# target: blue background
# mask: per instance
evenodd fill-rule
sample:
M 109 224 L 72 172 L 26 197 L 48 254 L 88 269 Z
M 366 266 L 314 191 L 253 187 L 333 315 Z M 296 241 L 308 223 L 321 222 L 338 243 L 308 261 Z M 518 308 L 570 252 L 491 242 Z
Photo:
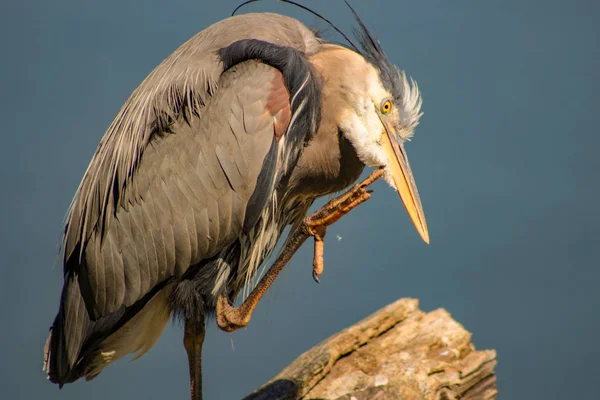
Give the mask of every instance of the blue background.
M 600 4 L 596 1 L 367 1 L 353 0 L 356 9 L 381 42 L 390 58 L 418 81 L 424 97 L 424 116 L 413 141 L 407 146 L 429 224 L 432 245 L 421 242 L 394 191 L 377 182 L 373 199 L 331 228 L 327 239 L 324 275 L 319 286 L 311 280 L 311 247 L 303 247 L 259 306 L 248 328 L 228 335 L 211 324 L 203 355 L 206 399 L 236 399 L 263 383 L 303 352 L 325 338 L 400 297 L 418 297 L 424 310 L 444 307 L 472 333 L 476 347 L 498 350 L 498 386 L 502 399 L 596 398 L 597 394 L 600 295 L 598 290 L 600 245 L 598 186 L 600 134 Z M 61 390 L 45 381 L 41 368 L 44 339 L 57 309 L 62 278 L 57 253 L 65 212 L 102 134 L 131 92 L 153 68 L 193 34 L 228 15 L 240 1 L 40 1 L 4 0 L 0 6 L 0 118 L 2 122 L 0 150 L 2 276 L 0 280 L 0 398 L 5 399 L 77 399 L 188 398 L 188 375 L 181 328 L 171 324 L 155 347 L 132 365 L 124 360 L 112 365 L 91 383 L 77 382 Z M 349 32 L 353 19 L 341 1 L 304 1 Z M 274 11 L 297 17 L 310 26 L 324 26 L 313 17 L 290 6 L 268 2 L 248 7 L 245 11 Z M 330 29 L 325 31 L 333 40 L 340 40 Z

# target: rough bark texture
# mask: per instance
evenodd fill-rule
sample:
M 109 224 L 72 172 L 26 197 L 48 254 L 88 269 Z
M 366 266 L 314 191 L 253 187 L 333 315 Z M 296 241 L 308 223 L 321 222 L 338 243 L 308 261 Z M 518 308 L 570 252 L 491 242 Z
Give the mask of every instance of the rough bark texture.
M 496 354 L 494 350 L 476 351 L 470 341 L 471 335 L 442 308 L 426 314 L 418 309 L 418 301 L 413 299 L 401 299 L 387 306 L 365 319 L 327 339 L 300 356 L 274 378 L 246 398 L 246 400 L 297 399 L 331 399 L 342 400 L 399 399 L 411 400 L 494 399 L 497 395 L 495 374 Z

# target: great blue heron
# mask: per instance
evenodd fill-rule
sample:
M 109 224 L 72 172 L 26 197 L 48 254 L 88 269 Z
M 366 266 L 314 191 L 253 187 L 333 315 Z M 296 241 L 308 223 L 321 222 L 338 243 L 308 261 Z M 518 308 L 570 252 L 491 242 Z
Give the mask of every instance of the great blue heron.
M 93 379 L 109 364 L 131 352 L 139 357 L 153 346 L 173 314 L 184 319 L 184 345 L 188 355 L 192 399 L 201 399 L 201 352 L 207 316 L 215 315 L 218 326 L 228 332 L 247 325 L 258 302 L 283 266 L 310 235 L 315 238 L 314 278 L 322 272 L 323 239 L 326 227 L 371 196 L 366 187 L 380 176 L 397 190 L 422 239 L 429 242 L 427 225 L 403 144 L 412 135 L 421 115 L 421 98 L 417 85 L 392 63 L 352 9 L 357 21 L 358 46 L 330 44 L 295 19 L 271 13 L 238 15 L 219 22 L 198 33 L 166 59 L 134 91 L 104 135 L 70 206 L 64 236 L 64 283 L 58 312 L 47 339 L 44 368 L 50 380 L 62 386 L 80 378 Z M 271 254 L 286 225 L 292 229 L 277 260 L 238 309 L 231 303 L 252 282 L 262 261 Z M 308 210 L 316 198 L 345 189 L 358 179 L 365 165 L 378 167 L 370 177 L 308 217 Z

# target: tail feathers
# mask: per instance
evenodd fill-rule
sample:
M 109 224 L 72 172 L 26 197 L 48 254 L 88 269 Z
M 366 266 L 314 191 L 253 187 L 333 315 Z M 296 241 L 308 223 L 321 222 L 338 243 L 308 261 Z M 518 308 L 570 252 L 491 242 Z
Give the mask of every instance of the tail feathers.
M 171 316 L 171 310 L 170 301 L 173 285 L 169 285 L 153 296 L 140 311 L 132 317 L 121 327 L 99 344 L 91 354 L 85 368 L 84 373 L 86 380 L 91 380 L 96 376 L 109 364 L 131 353 L 135 353 L 132 361 L 137 359 L 147 352 L 156 342 L 160 337 Z
M 150 349 L 161 335 L 169 320 L 171 313 L 170 298 L 174 285 L 168 282 L 158 285 L 146 296 L 130 307 L 124 307 L 95 321 L 91 321 L 75 275 L 65 280 L 59 311 L 50 330 L 44 350 L 44 370 L 48 375 L 48 379 L 61 387 L 82 377 L 91 380 L 96 376 L 109 364 L 130 353 L 135 353 L 134 359 L 138 358 Z
M 48 379 L 53 383 L 57 383 L 61 386 L 74 381 L 79 377 L 77 371 L 77 359 L 91 324 L 85 305 L 78 286 L 76 276 L 71 276 L 66 279 L 61 298 L 61 305 L 50 331 L 45 347 L 44 370 L 48 375 Z

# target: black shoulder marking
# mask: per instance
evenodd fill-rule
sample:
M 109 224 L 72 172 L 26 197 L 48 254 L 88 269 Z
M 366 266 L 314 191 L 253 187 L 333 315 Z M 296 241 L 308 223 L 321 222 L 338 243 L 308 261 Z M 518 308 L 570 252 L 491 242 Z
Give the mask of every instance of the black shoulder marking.
M 250 60 L 257 60 L 279 70 L 283 76 L 284 83 L 290 94 L 291 121 L 283 137 L 283 159 L 277 164 L 278 150 L 278 143 L 274 140 L 265 159 L 254 191 L 247 206 L 243 229 L 246 234 L 255 226 L 275 189 L 283 177 L 284 172 L 291 173 L 303 148 L 312 138 L 318 129 L 321 116 L 321 80 L 303 53 L 292 47 L 279 45 L 255 39 L 243 39 L 219 50 L 218 54 L 223 64 L 223 72 L 240 63 Z
M 248 60 L 258 60 L 277 69 L 282 73 L 286 87 L 290 93 L 293 125 L 286 134 L 287 146 L 301 146 L 309 141 L 317 130 L 320 121 L 321 103 L 321 93 L 320 80 L 307 59 L 303 53 L 292 47 L 279 45 L 255 39 L 245 39 L 234 42 L 230 45 L 219 50 L 218 54 L 223 64 L 223 73 L 235 65 Z M 296 159 L 290 161 L 297 162 Z

